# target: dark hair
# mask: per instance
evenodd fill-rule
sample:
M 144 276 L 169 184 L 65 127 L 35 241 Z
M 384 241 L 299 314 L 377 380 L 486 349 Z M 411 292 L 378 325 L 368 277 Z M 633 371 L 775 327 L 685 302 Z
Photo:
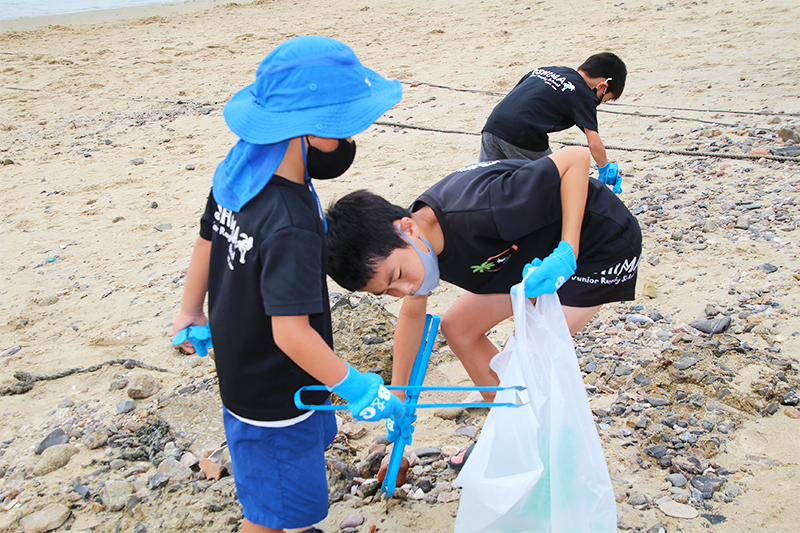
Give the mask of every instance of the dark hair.
M 608 92 L 613 93 L 615 99 L 619 98 L 622 94 L 624 90 L 627 73 L 627 69 L 625 64 L 619 57 L 612 53 L 608 52 L 591 55 L 583 64 L 578 67 L 578 70 L 586 73 L 589 77 L 594 78 L 600 77 L 611 78 L 608 84 Z
M 403 217 L 410 216 L 408 210 L 390 203 L 382 197 L 365 190 L 358 190 L 344 196 L 329 207 L 326 213 L 328 228 L 326 236 L 327 246 L 327 267 L 328 275 L 341 286 L 350 291 L 361 290 L 375 275 L 375 267 L 395 250 L 409 245 L 399 234 L 395 223 Z

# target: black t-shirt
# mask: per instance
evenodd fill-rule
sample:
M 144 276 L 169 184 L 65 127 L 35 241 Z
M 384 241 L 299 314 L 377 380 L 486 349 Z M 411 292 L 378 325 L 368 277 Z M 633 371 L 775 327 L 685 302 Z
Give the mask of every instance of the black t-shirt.
M 304 414 L 294 406 L 293 395 L 300 386 L 320 384 L 276 347 L 272 332 L 271 316 L 308 315 L 311 325 L 332 348 L 333 344 L 326 276 L 326 252 L 323 226 L 315 200 L 308 186 L 295 183 L 274 175 L 267 186 L 237 213 L 223 208 L 215 202 L 212 190 L 202 219 L 200 236 L 212 242 L 208 288 L 210 325 L 223 404 L 232 412 L 244 418 L 262 421 L 286 420 Z M 322 403 L 328 396 L 327 392 L 304 394 L 305 403 Z
M 487 120 L 483 130 L 492 134 L 519 148 L 536 151 L 546 151 L 549 145 L 547 133 L 561 131 L 576 125 L 582 129 L 598 131 L 596 109 L 597 99 L 595 94 L 576 70 L 566 67 L 545 67 L 536 69 L 527 74 L 509 94 L 495 107 Z
M 412 205 L 412 210 L 418 210 L 424 203 L 433 209 L 444 234 L 444 248 L 438 257 L 441 278 L 471 292 L 479 294 L 509 293 L 511 287 L 521 281 L 524 266 L 535 258 L 545 259 L 561 241 L 562 215 L 559 172 L 552 160 L 546 157 L 536 161 L 506 160 L 479 163 L 454 172 L 423 193 Z M 638 222 L 613 192 L 596 180 L 590 179 L 576 272 L 558 291 L 564 305 L 586 307 L 632 297 L 630 285 L 619 295 L 619 283 L 632 280 L 635 287 L 635 275 L 641 250 L 641 234 Z M 619 275 L 617 283 L 605 283 L 614 267 Z M 580 283 L 590 278 L 599 280 Z

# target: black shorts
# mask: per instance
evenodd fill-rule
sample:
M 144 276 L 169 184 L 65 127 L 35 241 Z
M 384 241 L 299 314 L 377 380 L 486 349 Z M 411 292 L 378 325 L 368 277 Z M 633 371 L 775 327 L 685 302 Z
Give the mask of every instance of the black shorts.
M 591 307 L 617 301 L 630 301 L 635 299 L 635 290 L 638 271 L 641 255 L 641 247 L 637 250 L 631 250 L 631 256 L 608 267 L 597 271 L 589 275 L 573 275 L 558 291 L 558 295 L 562 304 L 571 307 Z

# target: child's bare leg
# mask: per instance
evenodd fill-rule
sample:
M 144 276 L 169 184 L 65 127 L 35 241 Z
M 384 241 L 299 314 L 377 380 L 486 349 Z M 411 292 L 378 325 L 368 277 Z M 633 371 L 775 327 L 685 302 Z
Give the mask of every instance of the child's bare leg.
M 499 323 L 512 315 L 511 296 L 504 294 L 480 295 L 465 291 L 442 317 L 441 330 L 450 347 L 463 364 L 467 372 L 476 386 L 495 386 L 499 384 L 498 376 L 490 369 L 489 363 L 498 350 L 492 341 L 485 336 L 486 332 Z M 492 402 L 495 392 L 482 392 L 484 399 Z
M 601 307 L 600 305 L 591 307 L 571 307 L 562 305 L 562 310 L 564 313 L 571 335 L 573 336 L 585 326 L 594 316 Z

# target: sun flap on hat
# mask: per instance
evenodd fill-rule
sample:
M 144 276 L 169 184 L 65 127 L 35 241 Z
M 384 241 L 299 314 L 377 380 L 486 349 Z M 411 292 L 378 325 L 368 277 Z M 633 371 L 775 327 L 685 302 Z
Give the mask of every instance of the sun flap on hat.
M 213 179 L 213 193 L 215 201 L 226 209 L 237 212 L 266 186 L 283 158 L 289 144 L 288 140 L 273 144 L 265 145 L 253 144 L 240 140 L 233 146 L 224 160 L 217 166 Z

